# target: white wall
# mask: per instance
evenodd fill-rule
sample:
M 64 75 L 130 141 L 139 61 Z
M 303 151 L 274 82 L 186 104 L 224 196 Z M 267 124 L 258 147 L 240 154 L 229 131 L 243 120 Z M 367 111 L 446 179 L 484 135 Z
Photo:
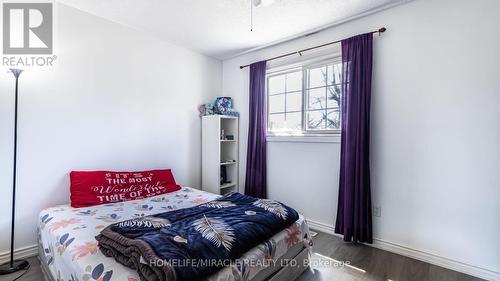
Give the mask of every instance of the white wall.
M 414 2 L 332 28 L 318 34 L 254 52 L 223 62 L 223 90 L 225 95 L 233 96 L 237 107 L 241 112 L 242 138 L 241 159 L 245 160 L 248 117 L 248 69 L 240 70 L 238 66 L 299 49 L 369 31 L 385 26 L 389 30 L 374 42 L 374 72 L 371 149 L 372 153 L 372 182 L 373 204 L 382 206 L 382 216 L 374 219 L 374 236 L 381 240 L 405 247 L 405 251 L 417 250 L 447 262 L 467 268 L 471 265 L 470 272 L 497 272 L 496 278 L 500 278 L 500 200 L 500 144 L 500 61 L 499 0 L 465 1 L 441 0 L 415 0 Z M 294 206 L 310 219 L 333 227 L 336 214 L 339 164 L 339 143 L 295 143 L 268 142 L 268 186 L 269 196 Z M 241 173 L 243 183 L 245 168 L 242 164 Z
M 197 105 L 208 101 L 210 97 L 221 93 L 222 65 L 219 61 L 153 38 L 135 30 L 104 20 L 58 3 L 56 11 L 56 54 L 58 58 L 53 68 L 30 69 L 21 75 L 20 98 L 17 221 L 16 248 L 35 244 L 37 213 L 43 208 L 69 202 L 68 172 L 74 169 L 112 169 L 116 170 L 143 169 L 166 167 L 172 168 L 179 183 L 196 187 L 200 187 L 200 123 L 197 111 Z M 13 113 L 13 78 L 3 67 L 0 71 L 0 226 L 0 233 L 7 234 L 10 227 Z M 0 238 L 0 252 L 8 251 L 9 242 L 8 234 Z

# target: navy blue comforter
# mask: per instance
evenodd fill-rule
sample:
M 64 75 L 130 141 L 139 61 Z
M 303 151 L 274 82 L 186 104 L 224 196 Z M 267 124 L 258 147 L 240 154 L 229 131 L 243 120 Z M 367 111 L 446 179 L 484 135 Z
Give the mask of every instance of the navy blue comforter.
M 232 261 L 260 243 L 286 228 L 298 219 L 298 215 L 296 211 L 276 201 L 265 199 L 259 199 L 238 193 L 231 193 L 213 201 L 198 206 L 125 221 L 108 226 L 97 237 L 101 251 L 107 256 L 112 256 L 120 263 L 137 270 L 142 280 L 197 280 L 213 273 L 222 267 L 228 261 Z

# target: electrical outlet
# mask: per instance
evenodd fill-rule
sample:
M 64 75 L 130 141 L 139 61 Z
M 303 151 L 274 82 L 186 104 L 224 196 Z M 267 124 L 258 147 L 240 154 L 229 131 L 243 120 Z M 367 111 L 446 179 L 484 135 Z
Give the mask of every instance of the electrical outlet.
M 377 217 L 381 217 L 381 206 L 374 206 L 373 209 L 373 216 Z

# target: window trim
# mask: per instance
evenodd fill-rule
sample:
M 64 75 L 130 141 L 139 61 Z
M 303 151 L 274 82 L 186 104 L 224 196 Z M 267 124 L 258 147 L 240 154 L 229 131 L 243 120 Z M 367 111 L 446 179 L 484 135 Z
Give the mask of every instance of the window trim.
M 319 66 L 324 66 L 330 64 L 337 64 L 343 62 L 340 53 L 336 53 L 326 57 L 311 59 L 298 63 L 271 68 L 266 70 L 266 81 L 265 88 L 267 103 L 266 110 L 267 118 L 266 131 L 270 141 L 281 141 L 277 139 L 296 139 L 300 142 L 337 142 L 328 139 L 337 139 L 341 133 L 341 129 L 329 130 L 308 130 L 306 125 L 307 103 L 308 94 L 307 92 L 308 79 L 308 70 L 312 69 Z M 269 95 L 268 89 L 269 79 L 271 77 L 292 73 L 298 71 L 302 71 L 302 88 L 300 92 L 302 93 L 302 104 L 301 111 L 302 115 L 301 124 L 302 125 L 301 132 L 291 131 L 275 132 L 269 131 L 269 122 L 271 113 L 269 111 L 269 97 L 282 94 L 285 95 L 285 109 L 284 113 L 286 114 L 286 94 L 288 94 L 285 83 L 285 92 Z M 339 85 L 339 83 L 328 85 L 328 81 L 324 86 L 315 88 L 326 88 L 335 85 Z M 295 93 L 300 91 L 292 91 L 290 93 Z M 339 112 L 341 109 L 339 106 Z
M 269 142 L 287 142 L 308 143 L 341 143 L 341 134 L 310 134 L 304 135 L 300 135 L 268 135 L 266 139 Z

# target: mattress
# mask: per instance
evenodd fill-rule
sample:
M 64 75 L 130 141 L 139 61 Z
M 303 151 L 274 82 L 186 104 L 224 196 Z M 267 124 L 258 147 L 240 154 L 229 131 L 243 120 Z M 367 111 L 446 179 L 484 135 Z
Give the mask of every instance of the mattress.
M 110 224 L 125 220 L 199 205 L 215 199 L 220 196 L 184 186 L 181 190 L 174 192 L 138 200 L 94 206 L 83 208 L 73 208 L 68 205 L 64 205 L 46 209 L 41 212 L 38 224 L 39 242 L 43 255 L 42 259 L 53 280 L 63 280 L 74 281 L 79 280 L 90 281 L 94 280 L 105 281 L 140 281 L 138 275 L 134 270 L 117 263 L 113 258 L 106 257 L 99 251 L 95 237 L 101 230 Z M 302 244 L 307 248 L 310 242 L 309 228 L 301 215 L 294 224 L 244 254 L 239 260 L 244 262 L 236 262 L 230 264 L 208 278 L 208 280 L 217 281 L 248 280 L 253 278 L 261 271 L 271 266 L 292 247 Z

